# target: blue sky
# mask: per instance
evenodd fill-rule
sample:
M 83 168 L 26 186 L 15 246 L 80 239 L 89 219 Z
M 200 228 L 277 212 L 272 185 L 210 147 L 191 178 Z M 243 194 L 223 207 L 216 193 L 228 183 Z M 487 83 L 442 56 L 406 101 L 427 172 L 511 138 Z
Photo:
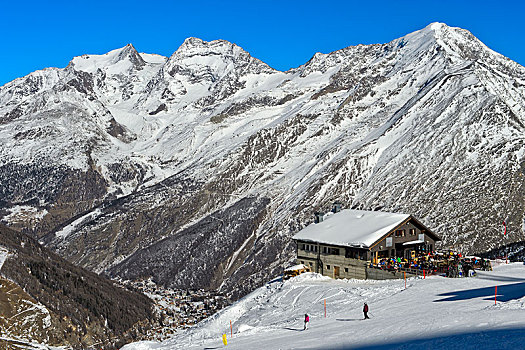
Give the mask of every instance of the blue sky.
M 525 1 L 456 1 L 441 0 L 395 1 L 309 1 L 249 1 L 200 1 L 196 0 L 176 1 L 110 1 L 63 1 L 3 1 L 0 10 L 0 32 L 2 36 L 0 47 L 0 85 L 36 70 L 48 67 L 65 67 L 72 57 L 84 54 L 101 54 L 132 42 L 139 52 L 158 53 L 169 57 L 187 37 L 194 36 L 205 40 L 224 39 L 238 44 L 251 54 L 277 69 L 283 70 L 303 64 L 316 52 L 327 53 L 347 46 L 359 44 L 384 43 L 437 21 L 469 30 L 492 49 L 524 65 L 525 61 L 525 30 L 523 24 L 525 12 Z

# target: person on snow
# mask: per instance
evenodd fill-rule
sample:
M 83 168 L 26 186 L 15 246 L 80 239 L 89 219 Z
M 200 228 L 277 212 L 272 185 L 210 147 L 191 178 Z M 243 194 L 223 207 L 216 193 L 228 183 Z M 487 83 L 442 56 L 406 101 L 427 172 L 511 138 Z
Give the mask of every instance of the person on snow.
M 307 330 L 308 329 L 309 317 L 306 313 L 305 315 L 304 324 L 304 330 Z
M 367 314 L 369 310 L 367 303 L 365 302 L 363 307 L 364 319 L 369 319 L 368 315 Z

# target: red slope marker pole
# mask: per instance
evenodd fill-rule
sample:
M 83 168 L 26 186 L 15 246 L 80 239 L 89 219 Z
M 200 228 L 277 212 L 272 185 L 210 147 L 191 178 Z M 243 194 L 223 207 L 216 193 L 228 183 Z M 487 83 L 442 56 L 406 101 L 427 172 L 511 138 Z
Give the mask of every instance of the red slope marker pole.
M 426 270 L 423 270 L 424 279 L 426 279 Z
M 497 284 L 495 287 L 495 304 L 496 306 L 497 296 Z
M 326 311 L 326 299 L 324 299 L 324 315 L 326 319 L 326 314 L 327 316 Z
M 233 337 L 232 326 L 232 322 L 230 319 L 230 325 L 231 335 L 231 339 Z
M 405 290 L 406 288 L 406 271 L 404 271 L 404 275 L 405 285 Z

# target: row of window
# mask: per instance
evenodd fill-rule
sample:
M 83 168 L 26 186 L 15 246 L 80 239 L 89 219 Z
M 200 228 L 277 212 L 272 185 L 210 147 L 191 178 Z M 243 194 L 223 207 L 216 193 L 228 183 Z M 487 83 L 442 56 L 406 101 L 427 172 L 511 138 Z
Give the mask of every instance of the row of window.
M 324 247 L 323 248 L 323 253 L 333 255 L 338 255 L 340 254 L 340 250 L 338 248 Z
M 340 252 L 339 248 L 323 247 L 322 248 L 322 253 L 327 254 L 334 255 L 338 255 L 341 253 Z M 316 252 L 318 251 L 318 247 L 317 245 L 309 244 L 300 244 L 300 249 L 311 252 Z
M 344 252 L 346 258 L 349 258 L 361 260 L 367 260 L 367 252 L 363 250 L 361 251 L 350 248 L 346 248 Z M 320 251 L 324 254 L 333 255 L 341 255 L 342 253 L 340 248 L 336 248 L 323 246 Z M 309 252 L 318 253 L 318 246 L 313 244 L 300 244 L 298 249 L 304 250 Z
M 346 250 L 345 257 L 348 258 L 356 259 L 361 260 L 366 260 L 367 258 L 367 252 L 365 251 L 361 251 L 348 248 Z
M 403 229 L 399 230 L 396 230 L 395 233 L 395 237 L 404 237 L 406 236 L 405 232 L 407 231 Z M 409 229 L 408 232 L 409 230 L 408 234 L 411 236 L 415 236 L 416 234 L 416 229 Z
M 306 251 L 317 252 L 317 245 L 305 244 L 301 244 L 301 249 Z
M 344 269 L 345 273 L 348 273 L 349 271 L 349 270 L 346 266 Z M 329 270 L 331 269 L 330 265 L 326 265 L 326 269 Z M 308 262 L 308 264 L 311 268 L 313 266 L 312 262 Z M 300 263 L 304 265 L 305 263 L 304 261 L 300 261 Z

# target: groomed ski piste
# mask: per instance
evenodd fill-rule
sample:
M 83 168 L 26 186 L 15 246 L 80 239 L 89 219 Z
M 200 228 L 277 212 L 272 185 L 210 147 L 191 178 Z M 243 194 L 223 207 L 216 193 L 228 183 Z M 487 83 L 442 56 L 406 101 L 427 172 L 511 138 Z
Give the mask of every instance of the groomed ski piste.
M 397 349 L 523 349 L 525 342 L 525 265 L 518 263 L 496 265 L 491 272 L 478 272 L 476 277 L 455 279 L 438 276 L 406 279 L 406 289 L 404 280 L 371 281 L 351 280 L 336 280 L 313 273 L 307 273 L 283 282 L 278 279 L 270 282 L 196 326 L 179 333 L 173 338 L 161 343 L 141 342 L 126 345 L 122 350 L 178 349 Z M 364 302 L 368 302 L 370 319 L 363 320 L 362 307 Z M 310 316 L 309 329 L 303 330 L 304 313 Z M 222 334 L 227 335 L 227 346 L 222 343 Z M 230 329 L 230 319 L 233 327 L 233 338 Z M 324 300 L 326 300 L 326 319 L 324 312 Z

